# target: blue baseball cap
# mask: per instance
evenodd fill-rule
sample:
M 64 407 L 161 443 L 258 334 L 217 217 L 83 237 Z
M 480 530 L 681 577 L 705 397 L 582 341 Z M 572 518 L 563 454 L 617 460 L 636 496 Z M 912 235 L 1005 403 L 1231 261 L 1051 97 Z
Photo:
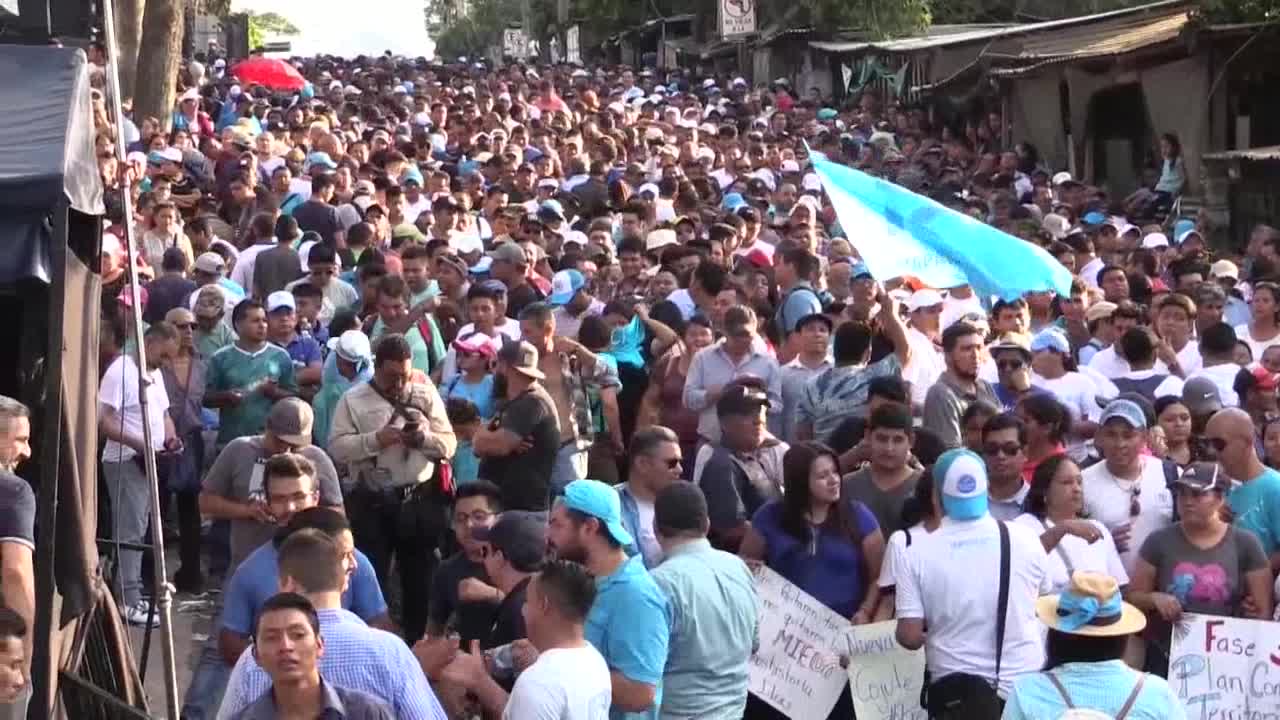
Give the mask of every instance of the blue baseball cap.
M 551 285 L 551 292 L 547 301 L 554 306 L 562 306 L 568 304 L 577 292 L 585 286 L 585 278 L 580 271 L 573 269 L 565 269 L 554 274 Z
M 1146 414 L 1140 406 L 1132 400 L 1126 399 L 1115 399 L 1106 406 L 1099 419 L 1099 424 L 1104 425 L 1114 419 L 1121 420 L 1137 431 L 1147 429 Z
M 1082 220 L 1086 225 L 1097 226 L 1104 224 L 1106 221 L 1106 216 L 1102 213 L 1098 211 L 1092 211 L 1083 216 Z
M 722 207 L 730 212 L 734 212 L 739 208 L 748 205 L 741 193 L 727 193 L 722 200 Z
M 318 165 L 326 168 L 330 170 L 335 170 L 338 164 L 332 159 L 328 153 L 320 151 L 316 151 L 309 154 L 306 158 L 306 167 L 310 168 Z
M 627 546 L 633 544 L 633 537 L 624 527 L 621 520 L 621 506 L 619 493 L 609 485 L 596 480 L 585 479 L 571 482 L 566 486 L 563 501 L 565 507 L 595 518 L 600 521 L 610 535 L 620 545 Z
M 1070 354 L 1070 344 L 1068 339 L 1060 330 L 1050 327 L 1042 330 L 1032 338 L 1030 348 L 1033 353 L 1045 350 L 1052 350 L 1064 354 Z
M 988 514 L 988 479 L 985 464 L 978 455 L 966 449 L 952 449 L 942 454 L 934 465 L 933 477 L 940 496 L 945 515 L 954 520 L 965 521 L 978 519 Z
M 855 280 L 864 277 L 874 277 L 865 263 L 859 262 L 855 262 L 851 264 L 850 271 L 850 278 Z

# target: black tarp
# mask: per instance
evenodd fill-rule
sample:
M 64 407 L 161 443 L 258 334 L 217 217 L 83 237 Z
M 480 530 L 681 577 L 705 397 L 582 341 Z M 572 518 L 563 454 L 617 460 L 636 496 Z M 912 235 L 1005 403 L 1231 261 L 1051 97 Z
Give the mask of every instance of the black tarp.
M 0 283 L 12 283 L 28 277 L 51 282 L 49 245 L 53 236 L 48 217 L 52 208 L 66 203 L 73 210 L 88 215 L 103 215 L 102 188 L 95 157 L 94 128 L 90 96 L 90 66 L 81 49 L 0 44 L 0 139 L 0 254 Z

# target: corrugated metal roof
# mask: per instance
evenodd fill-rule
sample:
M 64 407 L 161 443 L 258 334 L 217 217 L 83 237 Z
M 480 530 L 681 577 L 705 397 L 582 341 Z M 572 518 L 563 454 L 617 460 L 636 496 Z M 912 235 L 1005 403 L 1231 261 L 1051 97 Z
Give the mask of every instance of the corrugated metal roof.
M 1231 160 L 1235 159 L 1253 161 L 1267 161 L 1280 160 L 1280 146 L 1267 146 L 1261 147 L 1230 151 L 1203 154 L 1203 159 L 1216 160 Z
M 1021 47 L 1018 52 L 989 52 L 988 57 L 1024 61 L 1071 59 L 1118 55 L 1176 39 L 1190 21 L 1184 9 L 1178 8 L 1156 17 L 1128 17 L 1108 22 L 1101 26 L 1093 25 L 1070 28 L 1052 33 L 1039 33 L 1010 42 Z
M 954 31 L 946 31 L 947 26 L 938 26 L 920 36 L 875 42 L 837 42 L 815 41 L 808 44 L 815 49 L 837 53 L 857 52 L 871 50 L 887 53 L 907 53 L 962 44 L 993 41 L 1052 30 L 1073 34 L 1073 30 L 1087 37 L 1092 34 L 1097 24 L 1123 18 L 1132 18 L 1136 21 L 1150 21 L 1152 11 L 1168 10 L 1172 12 L 1175 8 L 1185 13 L 1187 0 L 1164 0 L 1155 3 L 1092 15 L 1066 18 L 1044 22 L 974 28 L 970 26 Z M 1166 11 L 1161 17 L 1170 16 Z

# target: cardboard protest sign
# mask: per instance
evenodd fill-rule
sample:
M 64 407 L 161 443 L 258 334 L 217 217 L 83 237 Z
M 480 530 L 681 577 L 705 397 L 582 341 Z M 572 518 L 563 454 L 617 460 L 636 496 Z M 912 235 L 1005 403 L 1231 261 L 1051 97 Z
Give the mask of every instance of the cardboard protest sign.
M 845 653 L 849 658 L 847 670 L 856 719 L 861 720 L 926 720 L 928 714 L 919 704 L 925 664 L 924 649 L 910 651 L 898 644 L 895 637 L 897 621 L 889 621 L 850 627 L 845 635 Z
M 1253 718 L 1280 717 L 1280 623 L 1215 616 L 1187 615 L 1174 629 L 1168 676 L 1168 683 L 1185 706 L 1187 718 Z
M 848 621 L 767 567 L 761 567 L 754 571 L 755 584 L 761 607 L 759 623 L 759 648 L 749 662 L 749 688 L 752 693 L 793 720 L 810 720 L 827 718 L 849 679 L 838 660 L 845 647 L 844 634 L 849 625 Z

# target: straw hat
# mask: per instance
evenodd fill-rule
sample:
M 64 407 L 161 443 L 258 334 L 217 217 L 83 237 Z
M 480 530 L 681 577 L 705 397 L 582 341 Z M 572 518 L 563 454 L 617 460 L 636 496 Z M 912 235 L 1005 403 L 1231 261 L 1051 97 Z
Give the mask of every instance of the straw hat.
M 1051 629 L 1070 634 L 1097 637 L 1108 637 L 1134 634 L 1143 630 L 1146 625 L 1145 615 L 1131 604 L 1122 601 L 1118 584 L 1115 579 L 1105 574 L 1077 571 L 1072 574 L 1070 586 L 1058 596 L 1042 596 L 1037 601 L 1037 614 L 1042 623 Z

